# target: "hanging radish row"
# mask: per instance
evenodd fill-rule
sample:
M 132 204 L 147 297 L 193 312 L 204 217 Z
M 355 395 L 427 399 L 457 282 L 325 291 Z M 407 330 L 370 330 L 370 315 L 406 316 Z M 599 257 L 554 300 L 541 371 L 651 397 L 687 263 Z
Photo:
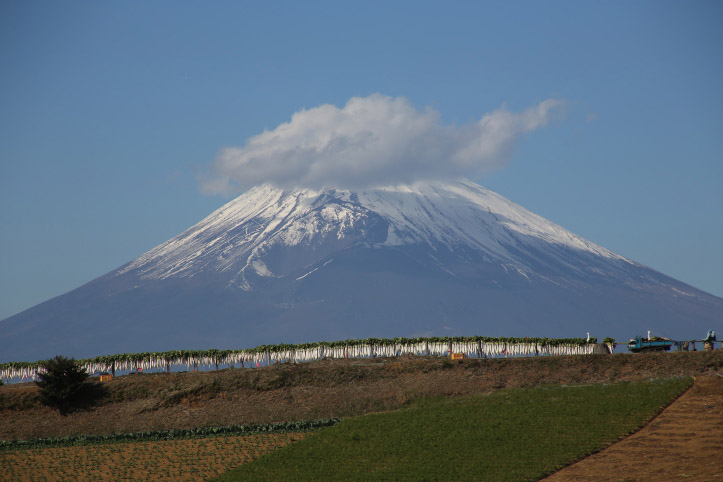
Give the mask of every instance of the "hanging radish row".
M 186 350 L 150 353 L 140 353 L 109 355 L 78 361 L 91 374 L 105 372 L 162 369 L 169 370 L 173 366 L 185 366 L 189 369 L 201 366 L 237 365 L 245 367 L 256 367 L 273 363 L 314 361 L 326 358 L 352 358 L 393 357 L 406 355 L 427 356 L 445 356 L 451 353 L 461 353 L 469 357 L 525 356 L 554 355 L 579 355 L 592 353 L 596 339 L 504 338 L 477 337 L 440 337 L 350 340 L 335 342 L 325 342 L 298 344 L 266 345 L 244 350 Z M 42 371 L 42 362 L 12 362 L 0 364 L 0 379 L 36 379 L 38 371 Z

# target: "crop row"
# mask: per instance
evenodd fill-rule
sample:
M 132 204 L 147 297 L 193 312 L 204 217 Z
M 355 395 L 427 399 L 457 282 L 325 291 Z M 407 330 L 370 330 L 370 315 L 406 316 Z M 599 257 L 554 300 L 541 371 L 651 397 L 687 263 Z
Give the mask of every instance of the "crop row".
M 384 356 L 419 355 L 446 355 L 450 353 L 463 353 L 468 356 L 491 357 L 503 355 L 519 356 L 589 354 L 596 339 L 570 338 L 559 339 L 549 338 L 514 338 L 473 336 L 469 337 L 436 337 L 379 339 L 373 338 L 327 342 L 295 344 L 264 345 L 249 349 L 231 350 L 179 350 L 160 352 L 129 353 L 100 356 L 77 361 L 90 373 L 111 372 L 119 370 L 162 368 L 170 369 L 173 365 L 184 365 L 190 367 L 232 364 L 256 366 L 287 361 L 300 362 L 332 358 L 354 358 Z M 13 379 L 35 378 L 38 371 L 42 369 L 42 361 L 32 362 L 12 362 L 0 364 L 0 378 Z M 605 339 L 605 344 L 611 344 L 611 339 Z
M 334 425 L 339 422 L 339 418 L 310 421 L 286 422 L 257 425 L 237 425 L 184 429 L 177 429 L 102 435 L 89 435 L 21 440 L 0 441 L 0 451 L 17 449 L 68 446 L 75 446 L 112 443 L 172 440 L 190 438 L 199 438 L 215 436 L 240 436 L 273 433 L 306 432 Z

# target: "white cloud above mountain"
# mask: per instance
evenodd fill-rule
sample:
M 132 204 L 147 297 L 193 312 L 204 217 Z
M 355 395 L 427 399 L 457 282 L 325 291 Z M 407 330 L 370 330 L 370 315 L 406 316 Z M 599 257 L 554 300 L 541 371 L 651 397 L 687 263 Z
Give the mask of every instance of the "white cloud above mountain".
M 459 126 L 442 124 L 440 113 L 430 107 L 419 111 L 405 98 L 374 94 L 367 97 L 353 97 L 341 108 L 327 104 L 293 113 L 290 121 L 248 139 L 243 146 L 223 148 L 201 180 L 201 189 L 208 194 L 231 194 L 261 183 L 269 183 L 282 187 L 330 187 L 359 188 L 427 180 L 482 175 L 504 166 L 514 145 L 525 134 L 547 125 L 553 114 L 565 103 L 560 99 L 548 99 L 521 112 L 512 112 L 503 107 L 485 115 L 478 121 Z

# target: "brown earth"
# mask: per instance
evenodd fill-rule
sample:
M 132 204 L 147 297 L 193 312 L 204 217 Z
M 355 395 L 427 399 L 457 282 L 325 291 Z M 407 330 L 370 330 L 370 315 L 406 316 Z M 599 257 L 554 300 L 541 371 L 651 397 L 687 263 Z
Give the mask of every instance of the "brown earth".
M 125 443 L 34 449 L 25 449 L 0 453 L 0 479 L 14 482 L 29 481 L 67 481 L 147 480 L 202 481 L 222 474 L 231 469 L 294 441 L 304 438 L 309 433 L 285 433 L 238 436 L 211 437 L 195 439 Z
M 315 419 L 352 416 L 397 408 L 419 397 L 466 395 L 489 392 L 503 388 L 526 387 L 553 384 L 601 383 L 619 380 L 639 380 L 659 377 L 711 375 L 723 371 L 723 349 L 711 352 L 682 352 L 636 355 L 621 354 L 497 359 L 468 359 L 455 361 L 434 357 L 419 357 L 331 360 L 298 364 L 282 364 L 264 368 L 238 369 L 193 373 L 170 373 L 140 374 L 118 377 L 103 384 L 108 391 L 96 406 L 64 416 L 40 404 L 37 387 L 31 383 L 0 386 L 0 438 L 5 440 L 74 435 L 119 433 L 154 430 Z
M 551 481 L 672 481 L 687 480 L 706 481 L 723 480 L 723 377 L 719 376 L 697 377 L 692 388 L 667 408 L 640 431 L 602 451 L 564 469 L 544 480 Z

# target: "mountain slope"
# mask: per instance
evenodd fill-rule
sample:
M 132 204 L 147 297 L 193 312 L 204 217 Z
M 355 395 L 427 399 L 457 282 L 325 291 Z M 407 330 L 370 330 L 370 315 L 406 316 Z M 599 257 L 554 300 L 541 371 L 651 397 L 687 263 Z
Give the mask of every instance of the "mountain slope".
M 247 347 L 259 344 L 362 337 L 483 334 L 493 336 L 581 336 L 586 333 L 623 338 L 650 330 L 667 336 L 689 338 L 701 336 L 710 328 L 722 329 L 723 301 L 591 243 L 474 183 L 462 180 L 443 183 L 422 183 L 354 192 L 333 189 L 284 191 L 268 185 L 256 187 L 228 203 L 191 228 L 126 265 L 75 290 L 0 322 L 0 360 L 41 358 L 59 353 L 83 356 L 114 352 L 211 347 Z M 47 341 L 39 340 L 35 333 L 49 333 Z

